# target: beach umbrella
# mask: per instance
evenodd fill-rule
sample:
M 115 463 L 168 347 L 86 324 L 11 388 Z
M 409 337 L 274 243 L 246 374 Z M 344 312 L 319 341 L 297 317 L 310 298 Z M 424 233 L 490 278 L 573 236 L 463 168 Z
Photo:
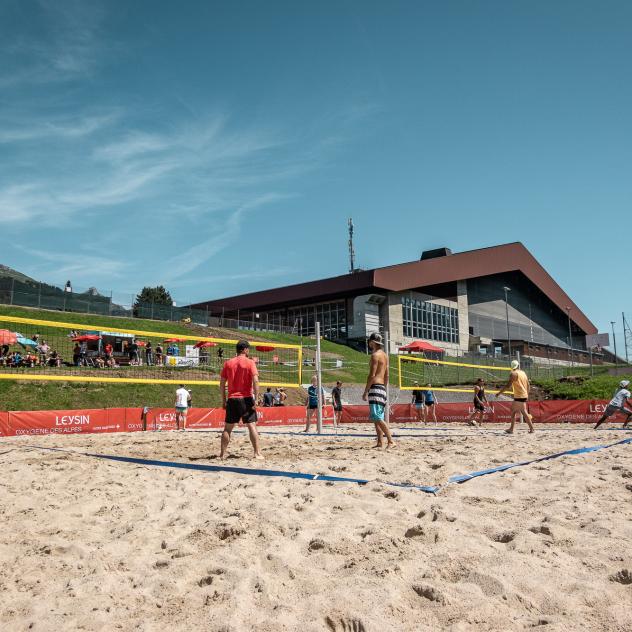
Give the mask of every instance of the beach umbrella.
M 186 342 L 186 339 L 174 338 L 169 338 L 162 341 L 165 343 L 171 343 Z
M 195 344 L 194 347 L 199 349 L 202 348 L 214 347 L 217 346 L 217 343 L 209 341 L 200 341 Z
M 76 342 L 80 342 L 95 341 L 100 339 L 100 336 L 96 334 L 85 334 L 77 336 L 76 336 L 71 339 Z
M 24 347 L 30 346 L 31 347 L 37 347 L 37 343 L 31 339 L 22 336 L 18 336 L 17 339 L 17 343 L 23 346 Z
M 0 329 L 0 344 L 7 344 L 9 345 L 17 343 L 17 334 L 8 330 Z
M 139 346 L 144 347 L 148 344 L 144 341 L 136 340 L 136 344 Z
M 264 352 L 271 352 L 275 350 L 275 347 L 271 346 L 262 345 L 258 345 L 254 347 L 257 351 Z

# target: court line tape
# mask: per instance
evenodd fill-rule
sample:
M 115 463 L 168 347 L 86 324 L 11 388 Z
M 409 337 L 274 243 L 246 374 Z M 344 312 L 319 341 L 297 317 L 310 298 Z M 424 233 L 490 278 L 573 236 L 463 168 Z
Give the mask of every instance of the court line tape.
M 453 475 L 448 479 L 448 483 L 454 483 L 461 484 L 474 478 L 508 470 L 511 469 L 549 460 L 556 459 L 564 456 L 575 455 L 599 451 L 620 445 L 632 443 L 632 437 L 609 444 L 585 447 L 568 450 L 540 457 L 526 461 L 506 464 L 496 467 L 460 475 Z
M 47 451 L 54 451 L 140 465 L 213 472 L 224 472 L 248 475 L 290 478 L 314 481 L 352 483 L 360 485 L 365 485 L 372 482 L 384 484 L 388 486 L 422 491 L 436 495 L 445 485 L 434 486 L 418 485 L 407 483 L 400 483 L 373 481 L 362 479 L 277 470 L 223 466 L 218 466 L 146 459 L 94 453 L 80 452 L 59 448 L 46 447 L 26 444 L 25 448 Z M 449 478 L 446 484 L 462 484 L 475 478 L 566 456 L 576 455 L 594 452 L 626 444 L 632 443 L 632 437 L 612 443 L 573 449 L 547 455 L 526 461 L 511 463 L 487 469 L 459 475 L 454 475 Z
M 307 433 L 300 431 L 270 431 L 258 429 L 258 433 L 262 435 L 285 435 L 306 437 L 337 438 L 370 438 L 375 439 L 377 435 L 366 433 L 337 433 Z M 422 435 L 416 434 L 392 434 L 393 438 L 398 439 L 412 439 L 439 438 L 443 439 L 455 437 L 477 437 L 480 433 L 473 432 L 469 434 L 426 434 Z M 220 433 L 224 431 L 220 429 L 201 429 L 197 430 L 193 428 L 188 432 L 203 432 Z M 500 436 L 508 436 L 504 431 L 499 431 L 493 434 Z M 233 430 L 233 433 L 246 434 L 246 430 Z M 487 432 L 492 435 L 492 430 Z
M 32 445 L 27 445 L 26 448 L 49 451 L 55 451 L 132 464 L 211 472 L 223 472 L 248 475 L 289 478 L 325 482 L 354 483 L 360 485 L 364 485 L 372 483 L 381 483 L 388 486 L 412 489 L 434 494 L 439 490 L 439 486 L 428 486 L 405 483 L 398 483 L 374 481 L 363 479 L 278 470 L 224 466 L 219 466 L 147 459 L 94 453 L 81 452 L 59 448 L 55 448 Z

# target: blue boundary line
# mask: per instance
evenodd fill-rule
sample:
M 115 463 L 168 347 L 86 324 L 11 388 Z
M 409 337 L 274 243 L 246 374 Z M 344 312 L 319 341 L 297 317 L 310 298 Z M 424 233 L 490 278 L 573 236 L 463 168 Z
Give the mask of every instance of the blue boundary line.
M 219 466 L 147 459 L 94 453 L 80 452 L 65 449 L 30 445 L 26 445 L 27 448 L 67 453 L 120 462 L 149 466 L 165 467 L 198 471 L 215 472 L 223 472 L 247 475 L 277 477 L 327 482 L 354 483 L 360 485 L 365 485 L 371 483 L 382 483 L 378 481 L 373 481 L 362 479 L 286 471 L 225 466 Z M 384 485 L 417 490 L 434 494 L 439 490 L 439 486 L 429 486 L 400 483 L 382 482 Z
M 568 450 L 536 458 L 531 460 L 506 464 L 496 467 L 460 475 L 453 475 L 448 479 L 448 483 L 454 483 L 461 484 L 474 478 L 490 474 L 549 460 L 571 455 L 576 455 L 598 451 L 620 445 L 632 443 L 632 437 L 609 444 L 585 447 Z
M 155 460 L 121 456 L 82 452 L 58 448 L 30 445 L 25 445 L 26 448 L 48 451 L 54 451 L 140 465 L 164 467 L 212 472 L 223 472 L 247 475 L 278 477 L 326 482 L 354 483 L 360 485 L 365 485 L 372 482 L 379 483 L 389 486 L 421 491 L 428 493 L 437 494 L 445 485 L 434 486 L 418 485 L 407 483 L 384 482 L 362 479 L 286 471 L 225 466 L 219 466 Z M 459 475 L 454 475 L 449 478 L 446 484 L 462 484 L 475 478 L 566 456 L 577 455 L 594 452 L 618 446 L 632 443 L 632 436 L 612 443 L 573 449 L 552 454 L 525 461 L 510 463 L 495 467 Z

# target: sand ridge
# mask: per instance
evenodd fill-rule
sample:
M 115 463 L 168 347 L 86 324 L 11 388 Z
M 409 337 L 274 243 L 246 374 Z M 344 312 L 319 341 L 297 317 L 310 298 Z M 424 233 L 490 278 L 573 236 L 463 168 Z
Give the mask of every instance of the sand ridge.
M 364 486 L 177 470 L 104 461 L 75 454 L 25 449 L 28 444 L 147 458 L 218 464 L 218 436 L 214 433 L 159 433 L 1 439 L 0 443 L 1 481 L 0 508 L 5 535 L 0 546 L 0 624 L 3 630 L 129 630 L 200 629 L 211 630 L 479 630 L 628 630 L 632 628 L 632 556 L 627 545 L 632 535 L 632 448 L 627 446 L 545 462 L 445 487 L 438 496 L 387 486 L 381 480 L 441 485 L 449 476 L 571 448 L 612 442 L 629 435 L 618 431 L 594 432 L 586 427 L 556 428 L 506 437 L 456 426 L 447 431 L 397 431 L 425 436 L 401 438 L 393 451 L 373 451 L 371 438 L 262 434 L 265 464 L 254 463 L 246 436 L 235 435 L 227 464 L 357 477 L 376 481 Z M 367 433 L 368 426 L 358 425 L 342 431 Z

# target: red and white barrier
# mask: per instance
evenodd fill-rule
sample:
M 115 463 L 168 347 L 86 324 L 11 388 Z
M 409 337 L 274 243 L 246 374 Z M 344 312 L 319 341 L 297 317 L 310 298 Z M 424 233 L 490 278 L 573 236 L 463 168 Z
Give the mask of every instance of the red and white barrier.
M 142 408 L 111 408 L 104 409 L 0 412 L 0 436 L 128 432 L 143 431 Z M 556 400 L 552 401 L 534 401 L 528 405 L 536 423 L 596 423 L 608 403 L 604 400 Z M 300 425 L 305 422 L 305 408 L 300 406 L 257 408 L 258 426 L 277 426 Z M 224 410 L 220 408 L 191 408 L 187 417 L 187 428 L 193 430 L 220 428 L 224 423 Z M 448 403 L 437 405 L 437 420 L 442 423 L 464 422 L 473 411 L 472 405 L 467 403 Z M 174 409 L 155 408 L 149 411 L 146 421 L 146 430 L 160 429 L 165 430 L 176 429 Z M 510 402 L 491 402 L 486 415 L 486 422 L 508 423 L 510 414 Z M 391 407 L 391 423 L 406 423 L 416 421 L 416 410 L 409 404 L 396 404 Z M 346 423 L 368 423 L 368 406 L 357 405 L 344 407 L 341 422 Z M 332 416 L 331 406 L 326 406 L 322 415 L 329 420 Z

